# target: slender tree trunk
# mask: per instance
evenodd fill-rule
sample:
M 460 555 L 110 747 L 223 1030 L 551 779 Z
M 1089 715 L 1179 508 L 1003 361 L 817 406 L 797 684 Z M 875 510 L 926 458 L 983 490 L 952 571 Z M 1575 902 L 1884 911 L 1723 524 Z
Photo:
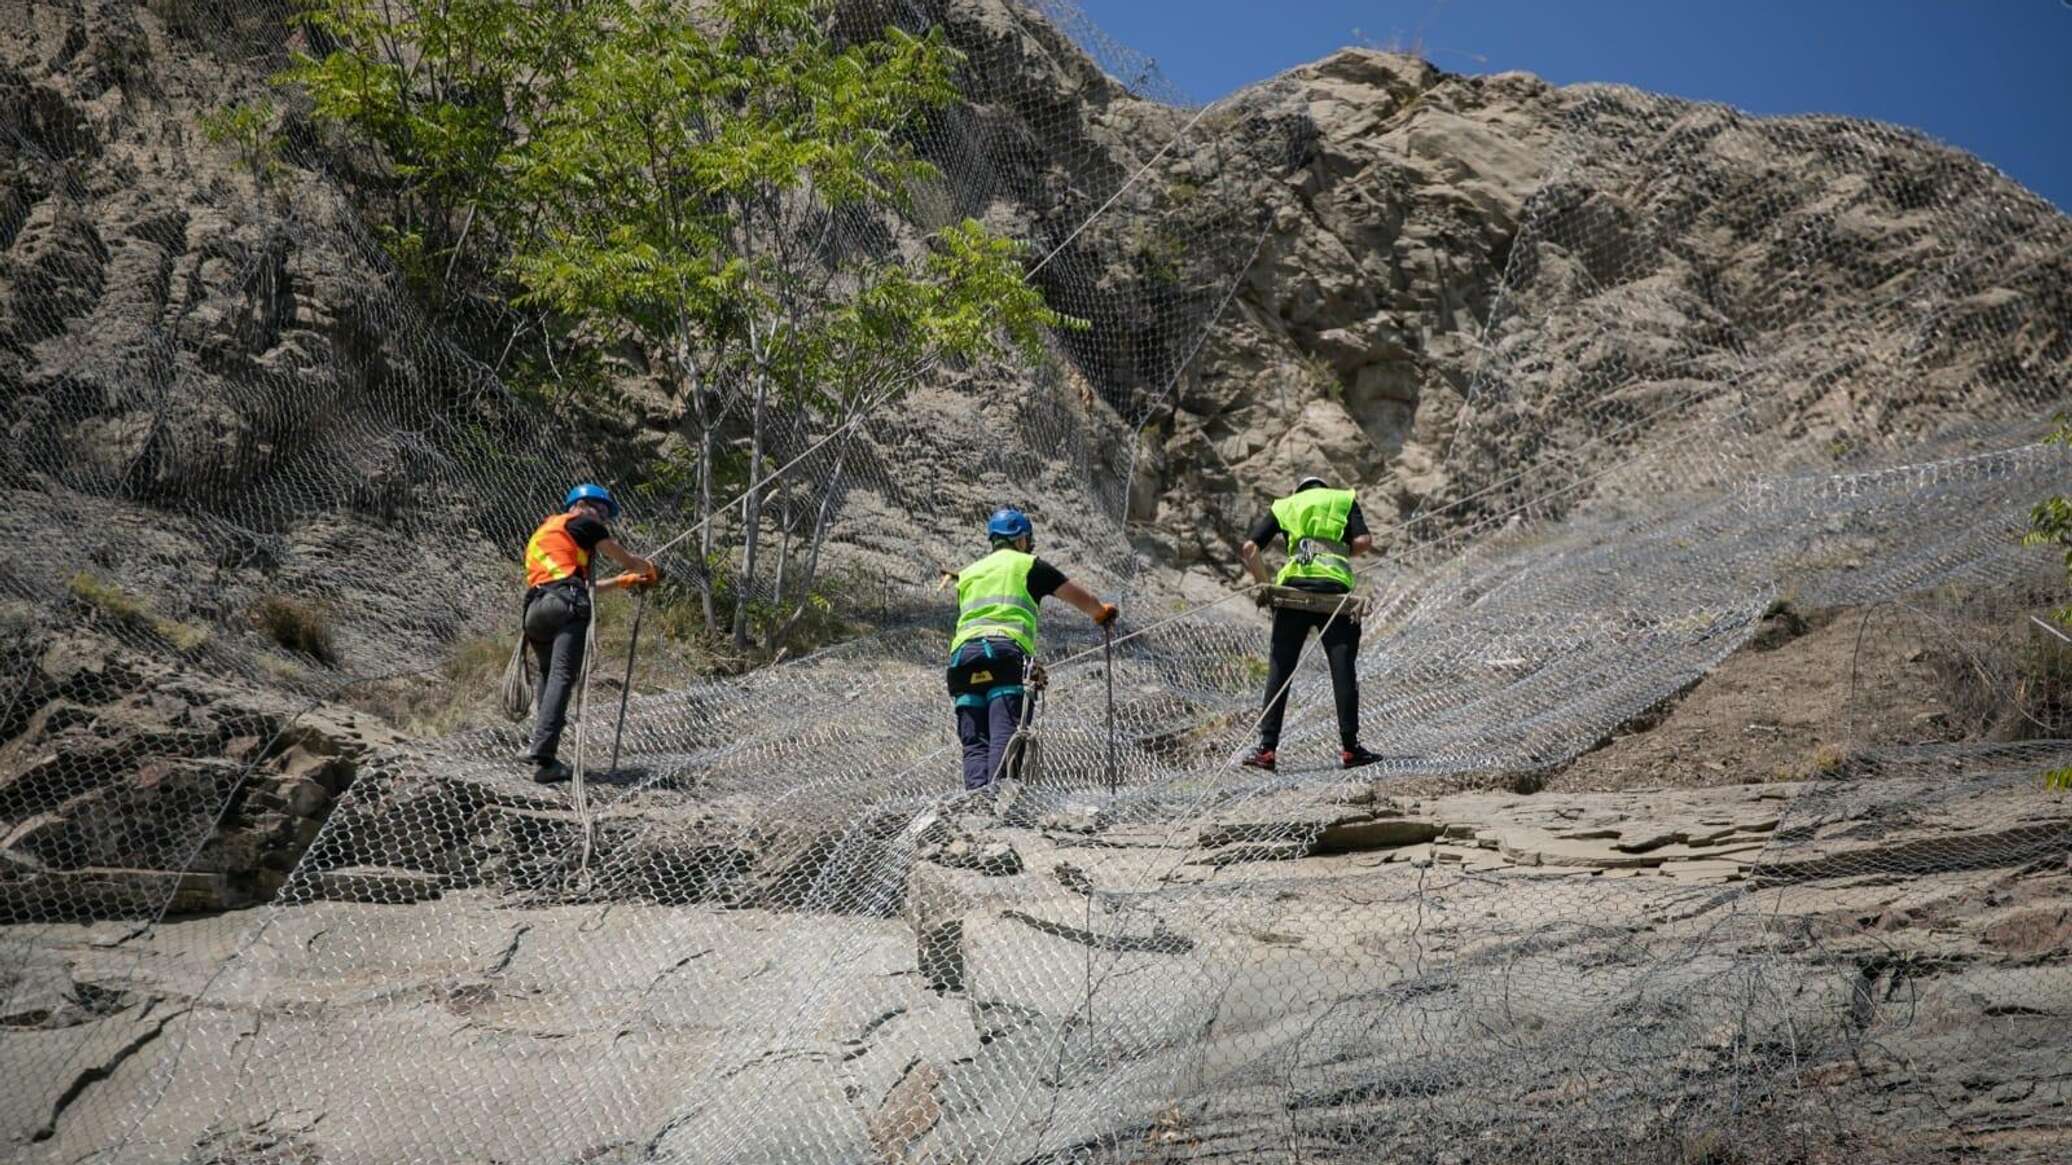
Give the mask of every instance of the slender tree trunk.
M 697 518 L 703 523 L 698 543 L 699 569 L 702 581 L 701 592 L 702 611 L 708 633 L 716 633 L 718 628 L 713 560 L 715 514 L 713 508 L 713 491 L 714 423 L 708 416 L 701 394 L 699 409 L 700 444 Z
M 769 640 L 773 649 L 784 644 L 803 615 L 811 599 L 813 585 L 817 579 L 818 563 L 834 513 L 835 501 L 839 494 L 846 460 L 846 447 L 838 452 L 835 467 L 815 516 L 813 527 L 807 543 L 807 554 L 802 573 L 796 585 L 800 598 L 777 632 Z
M 679 339 L 679 355 L 698 433 L 697 497 L 694 515 L 701 527 L 696 546 L 702 613 L 708 634 L 717 632 L 718 622 L 711 563 L 714 537 L 713 506 L 713 461 L 715 420 L 712 416 L 704 386 L 687 354 L 688 340 Z
M 779 493 L 779 512 L 778 521 L 779 549 L 773 584 L 772 610 L 780 612 L 783 608 L 793 531 L 792 510 L 792 497 L 788 479 L 780 479 L 778 485 Z
M 752 418 L 751 456 L 748 471 L 748 488 L 744 498 L 743 519 L 744 523 L 742 568 L 736 591 L 732 628 L 732 639 L 736 651 L 745 650 L 749 643 L 747 629 L 749 595 L 753 581 L 760 538 L 761 510 L 761 474 L 766 440 L 768 379 L 758 351 Z

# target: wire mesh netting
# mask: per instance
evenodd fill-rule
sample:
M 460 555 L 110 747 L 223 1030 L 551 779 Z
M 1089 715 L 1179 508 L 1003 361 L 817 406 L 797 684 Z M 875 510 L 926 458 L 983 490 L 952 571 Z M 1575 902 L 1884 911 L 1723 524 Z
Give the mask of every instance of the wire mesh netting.
M 1040 362 L 936 370 L 893 397 L 786 409 L 698 538 L 684 480 L 612 475 L 657 460 L 627 420 L 579 393 L 547 320 L 486 302 L 427 304 L 359 170 L 283 95 L 272 161 L 194 136 L 199 114 L 258 99 L 309 35 L 290 4 L 30 3 L 0 79 L 8 179 L 0 200 L 0 376 L 9 397 L 0 595 L 0 1129 L 12 1158 L 59 1161 L 1805 1161 L 2063 1153 L 2072 804 L 2042 778 L 2071 764 L 2072 649 L 2046 615 L 2063 597 L 2062 564 L 2016 541 L 2032 504 L 2067 480 L 2067 450 L 2037 441 L 2066 393 L 2072 231 L 2054 210 L 1974 160 L 1897 128 L 1834 118 L 1763 118 L 1619 88 L 1447 77 L 1410 59 L 1355 53 L 1199 107 L 1063 0 L 848 3 L 832 15 L 842 36 L 942 25 L 962 52 L 958 104 L 909 132 L 936 170 L 898 215 L 818 219 L 826 252 L 910 255 L 929 230 L 972 216 L 1026 243 L 1029 280 L 1072 317 Z M 594 476 L 630 497 L 620 539 L 662 555 L 686 610 L 715 597 L 842 621 L 825 646 L 726 678 L 663 644 L 629 700 L 613 768 L 620 663 L 597 657 L 570 736 L 585 779 L 542 787 L 513 761 L 526 739 L 456 697 L 516 634 L 516 550 L 568 483 Z M 1279 772 L 1232 767 L 1259 723 L 1265 626 L 1214 570 L 1158 541 L 1183 508 L 1249 506 L 1273 486 L 1208 482 L 1205 502 L 1153 463 L 1233 464 L 1301 439 L 1318 409 L 1350 431 L 1413 416 L 1400 456 L 1360 490 L 1383 555 L 1363 568 L 1359 729 L 1388 761 L 1341 774 L 1329 677 L 1311 651 L 1293 679 Z M 1125 611 L 1111 661 L 1093 627 L 1053 613 L 1025 767 L 996 796 L 962 796 L 942 668 L 949 617 L 935 575 L 977 555 L 983 515 L 1011 501 L 1035 515 L 1044 553 Z M 1197 402 L 1256 377 L 1311 377 L 1312 394 L 1220 413 Z M 743 435 L 752 394 L 723 380 L 701 404 L 723 444 Z M 739 560 L 747 489 L 767 551 L 754 571 Z M 1407 399 L 1379 351 L 1437 370 Z M 1314 236 L 1336 238 L 1345 271 L 1305 270 Z M 628 358 L 623 411 L 654 410 Z M 1316 359 L 1276 365 L 1272 336 Z

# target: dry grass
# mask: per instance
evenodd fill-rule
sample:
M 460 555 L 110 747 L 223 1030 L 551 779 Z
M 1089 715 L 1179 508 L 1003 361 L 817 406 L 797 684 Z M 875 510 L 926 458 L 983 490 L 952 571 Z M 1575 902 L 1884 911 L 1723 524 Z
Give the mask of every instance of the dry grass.
M 1780 782 L 1801 782 L 1833 777 L 1841 772 L 1847 761 L 1847 754 L 1838 746 L 1824 742 L 1816 745 L 1806 757 L 1799 761 L 1782 767 L 1772 774 L 1772 780 Z
M 113 622 L 132 630 L 154 635 L 181 653 L 191 653 L 206 645 L 211 636 L 210 629 L 202 624 L 177 620 L 159 614 L 149 599 L 125 590 L 118 585 L 90 572 L 82 571 L 73 575 L 68 584 L 69 591 L 78 600 Z
M 379 717 L 405 733 L 423 737 L 441 737 L 466 729 L 506 723 L 498 709 L 498 688 L 516 633 L 515 627 L 502 636 L 474 636 L 454 642 L 436 673 L 396 677 L 355 686 L 345 695 L 348 704 Z
M 665 587 L 648 595 L 643 612 L 635 595 L 612 592 L 599 595 L 593 608 L 594 646 L 590 659 L 592 699 L 616 702 L 627 678 L 628 654 L 637 614 L 640 620 L 639 640 L 630 683 L 637 694 L 665 691 L 768 664 L 777 653 L 762 645 L 737 654 L 723 638 L 707 633 L 696 594 L 688 588 Z M 490 633 L 452 641 L 436 673 L 355 684 L 344 695 L 346 702 L 411 734 L 430 738 L 468 729 L 506 724 L 497 694 L 518 632 L 515 620 Z M 839 618 L 829 602 L 811 605 L 794 630 L 789 657 L 858 633 L 859 628 Z M 306 656 L 313 654 L 286 641 L 325 626 L 321 611 L 295 605 L 301 610 L 274 610 L 263 625 L 276 640 Z M 830 590 L 847 580 L 838 574 L 826 581 Z
M 356 686 L 347 701 L 414 736 L 437 737 L 468 729 L 507 724 L 497 695 L 518 633 L 515 621 L 494 632 L 455 640 L 434 674 L 403 677 Z M 671 609 L 651 601 L 642 623 L 633 683 L 636 691 L 662 691 L 719 673 L 726 661 L 709 647 L 693 608 Z M 590 658 L 592 698 L 616 700 L 623 680 L 635 609 L 627 596 L 601 594 L 594 609 L 595 648 Z
M 278 645 L 328 666 L 336 666 L 339 661 L 329 615 L 323 608 L 282 595 L 269 595 L 259 601 L 252 610 L 251 615 L 255 625 Z

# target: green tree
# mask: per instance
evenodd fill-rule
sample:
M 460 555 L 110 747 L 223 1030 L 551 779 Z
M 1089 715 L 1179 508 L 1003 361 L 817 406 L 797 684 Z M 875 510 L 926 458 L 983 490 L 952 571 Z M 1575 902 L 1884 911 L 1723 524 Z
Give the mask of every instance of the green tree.
M 2062 495 L 2053 495 L 2038 502 L 2032 507 L 2028 530 L 2020 537 L 2023 546 L 2043 546 L 2062 547 L 2068 582 L 2072 582 L 2072 502 Z M 2044 788 L 2055 790 L 2072 790 L 2072 767 L 2058 767 L 2043 773 Z M 2055 430 L 2045 438 L 2045 443 L 2072 446 L 2072 417 L 2060 413 Z M 2072 605 L 2058 607 L 2052 618 L 2062 626 L 2072 627 Z
M 406 275 L 435 308 L 450 295 L 457 266 L 495 272 L 508 235 L 524 230 L 535 208 L 523 204 L 504 160 L 546 110 L 560 100 L 561 87 L 596 42 L 608 6 L 589 0 L 305 0 L 293 19 L 303 27 L 306 45 L 277 80 L 308 92 L 316 119 L 354 144 L 374 147 L 350 173 L 365 192 L 387 204 L 386 243 Z
M 2028 530 L 2021 535 L 2021 545 L 2062 547 L 2068 582 L 2072 582 L 2072 501 L 2061 495 L 2053 495 L 2038 502 L 2032 507 Z M 2045 443 L 2072 446 L 2072 417 L 2061 414 L 2053 432 L 2045 438 Z M 2062 625 L 2072 627 L 2072 605 L 2059 608 L 2052 616 Z
M 281 174 L 279 137 L 271 130 L 276 111 L 270 102 L 259 101 L 248 103 L 232 103 L 203 113 L 198 119 L 203 138 L 211 144 L 232 147 L 258 187 L 265 188 Z
M 910 223 L 910 192 L 937 174 L 913 149 L 913 131 L 957 97 L 951 78 L 961 58 L 937 29 L 919 37 L 894 28 L 863 41 L 837 38 L 829 0 L 716 0 L 692 7 L 673 0 L 450 0 L 326 0 L 318 23 L 331 40 L 325 54 L 305 56 L 289 76 L 311 90 L 320 118 L 386 151 L 421 223 L 449 222 L 460 206 L 489 216 L 502 246 L 498 269 L 515 284 L 515 303 L 549 311 L 600 344 L 637 343 L 687 404 L 695 453 L 700 563 L 736 562 L 732 612 L 723 620 L 738 648 L 748 644 L 751 590 L 767 531 L 779 537 L 769 640 L 779 643 L 805 612 L 847 460 L 837 443 L 823 500 L 809 509 L 789 486 L 765 489 L 778 437 L 801 449 L 938 371 L 1015 355 L 1036 358 L 1046 329 L 1066 323 L 1023 278 L 1018 247 L 969 220 L 932 233 L 909 249 L 855 247 L 843 225 Z M 736 407 L 747 415 L 746 489 L 738 517 L 714 513 L 722 470 L 721 425 Z M 710 584 L 703 588 L 708 626 L 721 626 Z M 444 246 L 458 249 L 468 230 L 464 223 Z

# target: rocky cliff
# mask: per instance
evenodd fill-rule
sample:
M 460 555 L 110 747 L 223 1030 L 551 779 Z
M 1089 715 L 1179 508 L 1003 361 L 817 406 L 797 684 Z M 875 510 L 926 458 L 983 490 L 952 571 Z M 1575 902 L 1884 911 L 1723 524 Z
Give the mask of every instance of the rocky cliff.
M 925 384 L 801 470 L 797 504 L 838 506 L 830 606 L 869 632 L 775 669 L 652 685 L 630 705 L 625 766 L 573 793 L 523 781 L 509 730 L 401 714 L 395 692 L 485 682 L 509 622 L 509 547 L 565 482 L 665 455 L 683 418 L 618 351 L 611 397 L 542 398 L 505 381 L 539 322 L 414 298 L 335 152 L 285 94 L 258 139 L 210 141 L 204 118 L 263 96 L 298 32 L 267 4 L 0 0 L 0 204 L 0 534 L 33 551 L 0 562 L 0 1137 L 24 1154 L 180 1160 L 1196 1160 L 1532 1160 L 1554 1136 L 1579 1160 L 1827 1160 L 1842 1152 L 2050 1159 L 2063 1145 L 2067 815 L 2037 775 L 2065 765 L 2072 664 L 2037 614 L 2063 590 L 2054 563 L 2013 548 L 2006 529 L 2065 474 L 2062 451 L 2030 445 L 2072 362 L 2072 227 L 1978 162 L 1903 130 L 1834 118 L 1765 119 L 1616 88 L 1448 74 L 1415 57 L 1348 50 L 1202 109 L 1161 102 L 1156 79 L 1058 2 L 845 3 L 846 21 L 939 20 L 966 54 L 965 103 L 915 134 L 945 176 L 887 238 L 971 214 L 1029 241 L 1030 278 L 1090 328 L 1059 334 L 1051 364 Z M 1257 715 L 1261 622 L 1229 600 L 1235 545 L 1265 499 L 1311 471 L 1357 485 L 1389 559 L 1369 577 L 1363 730 L 1395 756 L 1380 777 L 1343 785 L 1305 760 L 1335 748 L 1324 676 L 1298 676 L 1285 771 L 1266 781 L 1225 767 Z M 952 800 L 933 569 L 969 552 L 972 521 L 1010 499 L 1035 509 L 1050 553 L 1130 611 L 1113 663 L 1084 626 L 1052 619 L 1036 775 L 1004 806 Z M 659 492 L 643 538 L 676 533 Z

